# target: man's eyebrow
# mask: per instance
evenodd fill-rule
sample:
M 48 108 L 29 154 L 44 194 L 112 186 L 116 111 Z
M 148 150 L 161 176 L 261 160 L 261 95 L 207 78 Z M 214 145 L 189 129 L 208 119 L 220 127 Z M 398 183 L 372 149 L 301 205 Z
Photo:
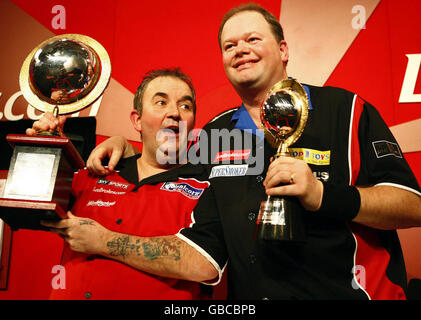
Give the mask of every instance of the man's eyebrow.
M 184 96 L 178 100 L 178 102 L 187 101 L 193 102 L 193 100 L 192 96 L 188 95 L 186 95 Z
M 167 98 L 168 98 L 168 94 L 167 94 L 163 92 L 156 92 L 153 96 L 152 98 L 154 98 L 158 96 L 160 97 Z
M 246 37 L 246 38 L 253 34 L 261 35 L 260 34 L 260 33 L 256 31 L 251 31 L 246 33 L 245 33 L 238 37 L 230 38 L 227 39 L 222 42 L 222 44 L 224 44 L 228 42 L 234 42 L 239 41 L 237 40 L 243 38 L 241 37 Z

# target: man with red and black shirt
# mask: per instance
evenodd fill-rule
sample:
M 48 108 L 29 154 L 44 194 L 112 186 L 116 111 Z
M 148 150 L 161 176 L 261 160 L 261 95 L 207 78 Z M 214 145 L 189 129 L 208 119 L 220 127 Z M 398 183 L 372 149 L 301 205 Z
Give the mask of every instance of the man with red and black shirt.
M 247 175 L 215 174 L 220 167 L 237 167 L 246 165 L 250 171 L 253 167 L 251 156 L 245 156 L 242 163 L 213 161 L 207 168 L 218 212 L 204 211 L 195 213 L 195 225 L 180 231 L 179 237 L 191 245 L 211 253 L 213 258 L 222 267 L 229 258 L 228 277 L 229 297 L 237 299 L 405 299 L 406 275 L 403 257 L 396 231 L 390 228 L 395 223 L 385 219 L 377 228 L 355 223 L 360 203 L 355 197 L 353 185 L 364 186 L 392 186 L 420 196 L 421 192 L 417 182 L 401 153 L 394 138 L 374 107 L 352 93 L 338 88 L 305 86 L 310 102 L 309 120 L 302 136 L 290 149 L 293 159 L 285 159 L 293 168 L 296 161 L 304 161 L 313 174 L 324 186 L 324 196 L 319 210 L 304 212 L 306 243 L 266 242 L 258 241 L 254 236 L 260 203 L 267 198 L 262 174 Z M 209 135 L 212 130 L 222 128 L 240 131 L 244 141 L 257 141 L 247 154 L 254 155 L 259 148 L 264 148 L 265 172 L 271 164 L 270 159 L 276 151 L 266 140 L 257 140 L 253 133 L 258 129 L 243 105 L 219 115 L 203 128 Z M 216 151 L 208 157 L 215 160 L 215 154 L 227 154 L 236 147 L 232 145 Z M 219 240 L 210 242 L 208 234 Z M 403 216 L 402 223 L 410 220 Z
M 210 261 L 218 272 L 228 263 L 228 298 L 240 299 L 404 299 L 406 282 L 403 258 L 395 229 L 421 226 L 421 194 L 420 189 L 395 140 L 376 110 L 358 96 L 339 88 L 322 88 L 307 86 L 307 92 L 312 105 L 306 127 L 301 137 L 291 148 L 292 157 L 282 157 L 269 161 L 275 152 L 266 140 L 255 138 L 261 128 L 260 107 L 272 87 L 278 82 L 288 78 L 286 67 L 289 57 L 287 44 L 284 39 L 282 29 L 276 17 L 255 4 L 246 4 L 233 9 L 226 14 L 220 27 L 219 40 L 225 73 L 244 103 L 241 108 L 225 112 L 205 126 L 202 137 L 212 137 L 212 130 L 234 129 L 244 142 L 251 142 L 240 149 L 235 144 L 213 149 L 200 141 L 199 148 L 209 154 L 209 162 L 205 167 L 211 184 L 209 195 L 203 202 L 209 203 L 195 210 L 193 225 L 180 231 L 176 236 L 191 246 L 184 246 L 179 264 L 185 266 L 195 263 L 189 256 L 195 251 L 203 254 L 202 259 Z M 256 219 L 261 201 L 268 195 L 296 197 L 303 208 L 307 239 L 303 245 L 274 242 L 259 242 L 255 239 Z M 97 172 L 103 171 L 97 156 L 112 151 L 114 147 L 106 144 L 97 148 L 88 164 Z M 264 159 L 253 159 L 260 150 L 264 150 Z M 148 263 L 147 268 L 163 268 L 162 264 L 153 266 Z M 138 268 L 145 268 L 140 257 Z M 167 264 L 169 275 L 174 266 Z M 219 163 L 219 159 L 228 159 L 228 163 Z M 263 163 L 260 173 L 255 167 Z
M 50 298 L 55 299 L 196 299 L 206 298 L 197 282 L 183 280 L 181 273 L 176 271 L 167 278 L 165 270 L 149 273 L 131 268 L 129 254 L 145 253 L 152 261 L 176 261 L 180 259 L 179 251 L 182 241 L 169 243 L 165 238 L 144 241 L 134 236 L 171 235 L 192 224 L 193 213 L 201 198 L 205 198 L 210 183 L 203 178 L 202 168 L 188 165 L 181 166 L 186 151 L 179 147 L 186 144 L 187 134 L 193 129 L 195 118 L 195 94 L 190 79 L 179 70 L 164 69 L 152 71 L 145 76 L 136 94 L 131 118 L 134 128 L 140 132 L 143 149 L 143 154 L 119 161 L 118 171 L 102 177 L 93 177 L 86 168 L 76 173 L 73 182 L 73 193 L 76 200 L 68 219 L 57 222 L 43 222 L 51 231 L 63 237 L 66 242 L 61 261 L 65 271 L 65 288 L 53 289 Z M 54 129 L 58 122 L 63 125 L 63 119 L 54 119 L 51 114 L 46 114 L 42 119 L 34 123 L 33 128 L 26 131 L 29 135 L 38 130 Z M 187 269 L 192 280 L 201 281 L 216 276 L 205 273 L 198 262 L 195 267 Z M 158 139 L 161 134 L 166 134 Z

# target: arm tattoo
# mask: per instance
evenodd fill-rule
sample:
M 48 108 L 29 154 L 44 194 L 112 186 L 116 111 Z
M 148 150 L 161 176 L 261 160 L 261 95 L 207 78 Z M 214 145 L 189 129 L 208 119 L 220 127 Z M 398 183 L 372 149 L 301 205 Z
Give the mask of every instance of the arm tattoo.
M 141 243 L 139 239 L 132 243 L 132 238 L 129 236 L 120 236 L 115 238 L 111 241 L 107 242 L 107 247 L 109 248 L 109 252 L 111 256 L 120 256 L 124 259 L 128 254 L 136 253 L 139 257 L 141 254 L 139 250 L 141 246 L 143 249 L 143 256 L 149 260 L 153 260 L 159 258 L 168 258 L 172 259 L 176 261 L 180 260 L 180 246 L 181 240 L 171 240 L 159 238 L 152 238 L 148 241 Z
M 144 252 L 144 257 L 153 260 L 159 257 L 170 258 L 177 261 L 180 260 L 180 240 L 174 240 L 162 239 L 158 238 L 156 239 L 152 239 L 148 242 L 144 242 L 142 245 Z
M 94 225 L 94 222 L 89 220 L 80 220 L 80 224 L 81 226 L 84 225 Z
M 137 252 L 139 255 L 139 251 L 140 245 L 138 245 L 140 241 L 138 240 L 137 239 L 135 243 L 131 243 L 131 237 L 129 236 L 120 236 L 122 237 L 117 237 L 115 238 L 111 241 L 107 242 L 107 247 L 109 248 L 109 252 L 111 256 L 120 256 L 124 259 L 126 255 L 132 252 Z

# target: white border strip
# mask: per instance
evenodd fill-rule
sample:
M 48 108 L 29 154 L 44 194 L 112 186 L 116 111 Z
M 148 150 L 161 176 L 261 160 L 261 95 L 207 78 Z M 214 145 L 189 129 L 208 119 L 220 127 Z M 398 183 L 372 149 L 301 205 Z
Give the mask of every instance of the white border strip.
M 221 270 L 217 262 L 203 249 L 191 240 L 183 235 L 179 232 L 178 233 L 174 235 L 176 236 L 188 244 L 196 250 L 206 258 L 215 268 L 218 272 L 218 278 L 216 282 L 208 283 L 210 282 L 202 282 L 203 284 L 215 286 L 216 285 L 221 281 L 222 277 L 222 275 L 227 264 L 227 262 Z
M 349 131 L 348 146 L 348 155 L 349 175 L 349 185 L 351 185 L 352 181 L 352 168 L 351 153 L 351 149 L 353 121 L 355 105 L 355 103 L 357 95 L 354 95 L 350 117 Z
M 383 182 L 384 183 L 379 183 L 373 186 L 389 186 L 399 188 L 413 193 L 421 197 L 421 193 L 418 191 L 409 187 L 393 183 Z
M 208 187 L 210 186 L 210 182 L 206 180 L 202 181 L 198 180 L 194 178 L 185 178 L 179 177 L 179 180 L 193 180 L 199 183 L 205 183 L 209 186 Z

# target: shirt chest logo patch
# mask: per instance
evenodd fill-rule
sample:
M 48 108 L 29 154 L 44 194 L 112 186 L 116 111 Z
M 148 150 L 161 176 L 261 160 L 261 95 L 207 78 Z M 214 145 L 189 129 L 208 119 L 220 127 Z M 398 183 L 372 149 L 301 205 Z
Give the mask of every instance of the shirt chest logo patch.
M 331 152 L 330 150 L 326 151 L 322 151 L 304 148 L 289 148 L 290 154 L 290 156 L 297 159 L 304 160 L 306 163 L 316 165 L 330 165 L 330 160 Z
M 235 160 L 239 160 L 248 159 L 250 155 L 251 150 L 249 149 L 245 149 L 247 150 L 230 150 L 219 152 L 215 157 L 213 161 L 214 162 L 218 162 Z
M 241 176 L 245 176 L 247 172 L 248 168 L 248 164 L 243 164 L 245 165 L 222 165 L 214 166 L 210 174 L 209 179 L 217 177 L 228 177 Z
M 184 196 L 191 199 L 199 199 L 202 194 L 204 190 L 203 188 L 196 188 L 184 182 L 181 183 L 177 182 L 167 182 L 162 185 L 160 189 L 165 191 L 174 192 L 178 192 L 182 194 Z
M 129 184 L 113 181 L 112 181 L 105 179 L 101 178 L 97 180 L 97 184 L 105 185 L 110 186 L 112 186 L 118 188 L 125 189 L 127 190 L 129 186 Z
M 377 158 L 381 158 L 383 157 L 392 155 L 398 158 L 402 158 L 402 155 L 398 146 L 396 143 L 391 142 L 383 140 L 384 141 L 380 141 L 372 142 L 373 147 Z

